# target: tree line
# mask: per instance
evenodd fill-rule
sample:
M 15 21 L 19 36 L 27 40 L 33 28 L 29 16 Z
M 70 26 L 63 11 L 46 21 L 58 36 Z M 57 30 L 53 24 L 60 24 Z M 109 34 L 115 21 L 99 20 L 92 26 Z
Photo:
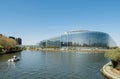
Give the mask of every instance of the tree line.
M 17 41 L 11 38 L 7 37 L 3 35 L 0 35 L 0 49 L 6 49 L 15 48 L 17 44 Z

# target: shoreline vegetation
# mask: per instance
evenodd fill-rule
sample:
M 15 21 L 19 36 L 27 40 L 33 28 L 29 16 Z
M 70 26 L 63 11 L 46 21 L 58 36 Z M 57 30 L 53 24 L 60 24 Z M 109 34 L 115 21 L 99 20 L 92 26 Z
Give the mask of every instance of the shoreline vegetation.
M 102 49 L 98 49 L 94 50 L 95 49 L 89 50 L 90 49 L 86 50 L 88 49 L 75 50 L 67 49 L 69 50 L 56 49 L 44 48 L 46 49 L 39 49 L 37 50 L 44 51 L 57 52 L 87 52 L 96 53 L 105 52 L 109 50 Z
M 102 53 L 100 52 L 105 53 L 115 50 L 116 48 L 109 49 L 97 48 L 88 47 L 84 47 L 77 49 L 74 48 L 76 47 L 72 48 L 43 48 L 36 46 L 27 46 L 26 49 L 29 50 L 42 51 L 55 52 L 85 52 L 98 53 Z
M 22 51 L 23 47 L 19 45 L 19 44 L 16 39 L 4 36 L 5 35 L 0 34 L 0 54 L 14 53 L 17 52 Z
M 3 54 L 13 53 L 22 51 L 23 50 L 19 47 L 15 47 L 15 48 L 6 49 L 2 49 L 2 51 L 0 53 Z

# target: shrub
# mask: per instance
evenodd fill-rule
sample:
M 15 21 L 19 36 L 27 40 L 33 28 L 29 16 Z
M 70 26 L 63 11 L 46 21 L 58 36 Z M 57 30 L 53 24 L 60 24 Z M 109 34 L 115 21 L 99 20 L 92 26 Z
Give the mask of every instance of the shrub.
M 105 57 L 109 58 L 114 61 L 120 61 L 120 49 L 114 49 L 116 50 L 112 50 L 106 53 L 105 52 Z
M 3 36 L 0 36 L 0 46 L 3 48 L 7 49 L 14 48 L 17 44 L 17 42 L 13 39 Z
M 105 57 L 109 58 L 110 59 L 111 59 L 112 64 L 114 68 L 119 69 L 120 69 L 120 49 L 115 49 L 110 51 L 106 53 L 105 52 Z

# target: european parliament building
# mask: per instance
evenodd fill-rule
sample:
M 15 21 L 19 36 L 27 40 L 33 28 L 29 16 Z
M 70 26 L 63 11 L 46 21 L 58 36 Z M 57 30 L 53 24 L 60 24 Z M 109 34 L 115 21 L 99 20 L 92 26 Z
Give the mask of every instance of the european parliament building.
M 74 31 L 70 31 L 66 32 L 62 35 L 60 35 L 60 36 L 45 40 L 41 41 L 39 45 L 41 46 L 39 47 L 61 47 L 59 48 L 66 47 L 90 47 L 103 48 L 107 48 L 111 47 L 116 46 L 116 45 L 113 39 L 106 33 L 95 31 L 80 30 L 76 30 Z

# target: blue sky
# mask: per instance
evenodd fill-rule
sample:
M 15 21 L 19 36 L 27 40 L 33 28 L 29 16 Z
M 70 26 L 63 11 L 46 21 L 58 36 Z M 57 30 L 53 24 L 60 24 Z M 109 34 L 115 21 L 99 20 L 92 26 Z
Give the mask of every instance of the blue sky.
M 57 36 L 64 33 L 65 31 L 83 29 L 83 30 L 100 31 L 105 32 L 111 35 L 118 45 L 120 45 L 120 0 L 0 0 L 0 33 L 5 34 L 3 35 L 10 36 L 21 37 L 23 40 L 23 44 L 29 45 L 32 44 L 36 44 L 40 41 L 51 37 Z

